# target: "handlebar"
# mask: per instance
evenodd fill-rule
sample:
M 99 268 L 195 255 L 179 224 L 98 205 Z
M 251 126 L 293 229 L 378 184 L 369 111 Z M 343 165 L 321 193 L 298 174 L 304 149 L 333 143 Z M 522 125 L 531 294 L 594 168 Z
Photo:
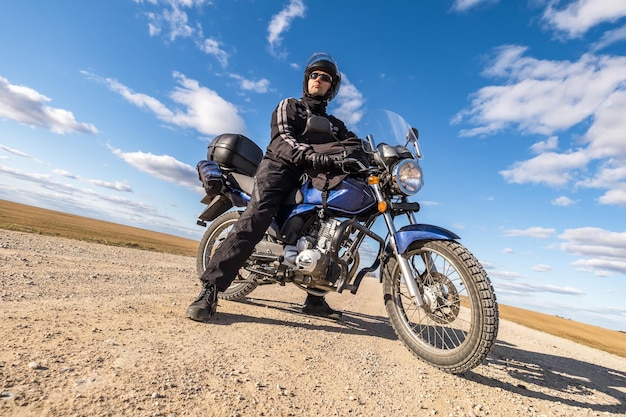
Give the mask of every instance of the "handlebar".
M 342 160 L 336 161 L 336 162 L 343 172 L 349 174 L 368 172 L 369 167 L 363 164 L 360 160 L 353 158 L 347 158 Z

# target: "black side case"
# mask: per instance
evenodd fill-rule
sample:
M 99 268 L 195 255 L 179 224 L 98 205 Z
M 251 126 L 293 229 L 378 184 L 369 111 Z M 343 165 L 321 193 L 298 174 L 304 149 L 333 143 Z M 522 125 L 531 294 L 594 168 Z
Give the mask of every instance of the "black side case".
M 263 156 L 262 150 L 251 140 L 245 136 L 240 134 L 223 134 L 216 137 L 208 146 L 207 155 L 208 160 L 217 162 L 221 169 L 250 176 L 254 176 L 258 166 Z

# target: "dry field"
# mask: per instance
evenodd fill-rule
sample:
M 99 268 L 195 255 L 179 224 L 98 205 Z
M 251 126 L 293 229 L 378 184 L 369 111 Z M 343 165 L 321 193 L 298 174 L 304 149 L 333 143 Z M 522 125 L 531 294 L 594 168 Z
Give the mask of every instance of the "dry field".
M 177 255 L 195 256 L 197 245 L 196 241 L 170 235 L 59 212 L 20 204 L 0 199 L 0 229 L 11 230 L 63 237 L 110 245 L 169 253 Z M 626 358 L 626 333 L 601 328 L 561 318 L 500 304 L 500 317 L 527 327 L 570 340 Z
M 36 233 L 45 235 L 56 236 L 116 246 L 156 251 L 188 256 L 195 256 L 197 249 L 197 241 L 170 235 L 93 219 L 21 204 L 0 199 L 0 229 Z

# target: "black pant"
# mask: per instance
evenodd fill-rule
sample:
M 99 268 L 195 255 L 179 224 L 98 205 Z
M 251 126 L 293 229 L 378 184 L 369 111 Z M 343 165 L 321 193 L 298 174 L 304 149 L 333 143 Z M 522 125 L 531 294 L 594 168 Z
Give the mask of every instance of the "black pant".
M 290 192 L 299 185 L 300 173 L 281 163 L 268 159 L 263 159 L 256 173 L 254 190 L 251 200 L 244 212 L 210 259 L 203 274 L 200 279 L 215 284 L 219 291 L 223 291 L 228 288 L 235 278 L 239 270 L 253 251 L 255 246 L 262 238 L 282 202 Z

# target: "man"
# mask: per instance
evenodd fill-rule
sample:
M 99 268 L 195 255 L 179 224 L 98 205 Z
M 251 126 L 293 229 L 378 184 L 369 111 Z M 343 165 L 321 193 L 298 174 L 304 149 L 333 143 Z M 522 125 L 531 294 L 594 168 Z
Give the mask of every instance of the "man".
M 299 100 L 292 98 L 282 100 L 272 114 L 271 125 L 271 141 L 255 175 L 255 186 L 248 206 L 228 235 L 211 257 L 201 278 L 203 287 L 199 295 L 186 310 L 185 316 L 196 321 L 205 321 L 216 312 L 217 293 L 228 288 L 247 259 L 252 253 L 256 244 L 262 239 L 281 203 L 290 192 L 299 186 L 301 175 L 305 172 L 321 173 L 337 171 L 336 163 L 326 154 L 314 152 L 317 144 L 326 149 L 334 145 L 343 146 L 327 135 L 304 134 L 306 122 L 311 115 L 324 116 L 331 122 L 336 138 L 345 143 L 360 141 L 340 120 L 326 113 L 327 103 L 337 95 L 341 82 L 341 76 L 335 60 L 327 53 L 317 53 L 310 57 L 304 72 L 303 97 Z M 332 309 L 322 297 L 308 294 L 302 310 L 306 313 L 338 319 L 342 313 Z

